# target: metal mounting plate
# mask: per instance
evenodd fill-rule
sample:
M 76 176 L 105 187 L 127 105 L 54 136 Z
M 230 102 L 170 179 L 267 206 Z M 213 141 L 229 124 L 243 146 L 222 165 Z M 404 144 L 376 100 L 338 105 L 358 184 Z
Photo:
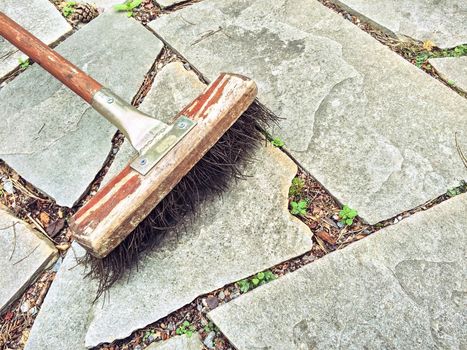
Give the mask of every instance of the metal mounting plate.
M 159 140 L 131 163 L 129 166 L 144 176 L 180 141 L 196 124 L 196 122 L 182 115 L 174 122 L 167 133 Z

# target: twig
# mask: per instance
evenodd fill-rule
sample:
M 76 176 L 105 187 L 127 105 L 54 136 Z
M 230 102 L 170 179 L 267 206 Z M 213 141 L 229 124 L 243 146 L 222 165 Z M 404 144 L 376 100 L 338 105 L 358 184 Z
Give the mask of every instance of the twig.
M 34 194 L 19 182 L 12 178 L 9 179 L 14 183 L 17 188 L 23 192 L 24 192 L 31 197 L 38 200 L 42 201 L 46 201 L 46 199 L 42 198 L 39 197 Z
M 23 261 L 29 257 L 30 255 L 34 253 L 34 251 L 38 248 L 40 244 L 37 244 L 35 248 L 29 253 L 24 257 L 12 264 L 15 265 Z
M 455 132 L 455 138 L 456 148 L 462 160 L 464 165 L 467 169 L 467 158 L 464 154 L 462 150 L 458 141 L 457 134 L 459 133 Z
M 11 260 L 15 252 L 16 248 L 16 231 L 15 227 L 18 222 L 13 222 L 12 226 L 13 230 L 13 249 L 10 256 L 8 261 L 12 261 Z
M 50 236 L 47 233 L 40 223 L 36 220 L 28 213 L 27 216 L 32 222 L 38 230 L 42 233 L 49 239 L 53 242 L 54 242 Z

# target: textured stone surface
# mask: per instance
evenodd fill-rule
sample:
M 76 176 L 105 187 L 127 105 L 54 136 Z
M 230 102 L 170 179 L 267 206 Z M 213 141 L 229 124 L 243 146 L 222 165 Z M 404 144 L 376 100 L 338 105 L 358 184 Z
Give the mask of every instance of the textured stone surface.
M 198 333 L 194 333 L 191 337 L 187 337 L 186 335 L 178 336 L 172 338 L 164 342 L 160 342 L 152 344 L 145 349 L 150 350 L 204 350 L 203 344 L 202 344 Z
M 138 271 L 134 271 L 111 289 L 109 300 L 104 307 L 93 309 L 92 321 L 86 336 L 86 345 L 90 347 L 116 339 L 127 337 L 133 331 L 141 328 L 165 316 L 191 301 L 198 296 L 304 253 L 311 248 L 310 231 L 302 222 L 289 214 L 287 207 L 287 195 L 291 180 L 295 176 L 297 169 L 296 165 L 280 151 L 270 146 L 257 150 L 257 161 L 247 168 L 246 172 L 250 177 L 231 186 L 230 190 L 221 197 L 215 197 L 200 206 L 198 216 L 192 222 L 187 221 L 180 231 L 167 235 L 162 245 L 142 259 Z
M 0 128 L 0 158 L 4 160 L 27 180 L 52 197 L 61 205 L 72 206 L 81 196 L 102 166 L 111 148 L 111 139 L 117 130 L 88 105 L 53 78 L 36 64 L 23 73 L 0 91 L 0 96 L 2 128 Z M 129 19 L 123 14 L 103 14 L 81 29 L 59 46 L 58 51 L 100 82 L 108 86 L 128 102 L 139 88 L 147 71 L 148 71 L 162 48 L 162 43 L 153 35 L 133 19 Z
M 31 0 L 27 1 L 7 0 L 2 0 L 0 3 L 0 10 L 17 22 L 45 43 L 50 44 L 56 41 L 62 36 L 71 30 L 72 28 L 53 5 L 49 0 Z M 19 65 L 19 57 L 24 59 L 27 57 L 2 37 L 0 35 L 0 79 L 13 70 Z
M 32 327 L 25 350 L 60 350 L 65 349 L 84 350 L 84 338 L 89 320 L 89 312 L 97 290 L 97 286 L 88 279 L 84 279 L 84 270 L 82 265 L 78 265 L 76 258 L 84 255 L 84 249 L 75 243 L 67 253 L 41 307 L 40 311 Z M 97 302 L 95 307 L 101 307 L 103 302 Z
M 172 6 L 186 1 L 184 0 L 157 0 L 157 3 L 163 8 Z
M 35 279 L 42 271 L 53 263 L 58 255 L 57 251 L 51 242 L 50 242 L 38 232 L 29 227 L 29 225 L 10 214 L 4 207 L 0 205 L 0 297 L 0 314 L 13 302 L 18 298 L 21 294 Z
M 454 85 L 465 92 L 467 92 L 467 55 L 462 57 L 456 57 L 438 58 L 430 59 L 429 63 L 433 66 L 443 79 L 454 82 Z
M 362 15 L 371 22 L 378 25 L 396 35 L 402 37 L 408 37 L 420 41 L 431 40 L 438 46 L 442 48 L 447 48 L 456 46 L 467 42 L 467 26 L 465 25 L 467 13 L 467 3 L 463 0 L 400 0 L 396 1 L 378 0 L 366 1 L 368 0 L 331 0 L 347 9 L 352 13 Z
M 281 129 L 272 132 L 282 138 L 293 155 L 332 193 L 343 202 L 357 209 L 363 218 L 374 223 L 419 205 L 441 194 L 467 176 L 467 172 L 455 148 L 454 133 L 457 129 L 463 149 L 467 149 L 467 125 L 463 117 L 467 114 L 467 102 L 451 90 L 410 64 L 352 24 L 314 0 L 283 0 L 272 2 L 265 0 L 234 0 L 230 1 L 206 0 L 157 19 L 149 25 L 205 75 L 213 80 L 220 71 L 233 71 L 252 77 L 259 85 L 259 99 L 282 118 Z
M 271 350 L 332 349 L 464 349 L 467 344 L 467 316 L 465 307 L 467 294 L 467 267 L 465 254 L 467 246 L 467 194 L 463 194 L 426 211 L 418 213 L 396 225 L 387 228 L 361 241 L 334 253 L 211 311 L 208 315 L 238 350 L 266 349 Z
M 185 69 L 182 63 L 178 62 L 173 62 L 164 67 L 157 75 L 150 90 L 138 109 L 166 123 L 170 123 L 172 118 L 186 105 L 198 96 L 204 90 L 205 86 L 198 78 L 194 72 L 190 72 Z M 120 172 L 137 153 L 126 140 L 121 147 L 103 181 L 102 185 L 104 185 Z

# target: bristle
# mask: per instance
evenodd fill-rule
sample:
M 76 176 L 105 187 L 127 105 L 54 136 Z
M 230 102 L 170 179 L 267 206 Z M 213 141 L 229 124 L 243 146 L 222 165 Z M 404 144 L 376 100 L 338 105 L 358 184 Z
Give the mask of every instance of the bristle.
M 96 299 L 111 287 L 127 271 L 135 267 L 142 252 L 157 245 L 168 230 L 172 229 L 189 213 L 195 213 L 199 205 L 208 195 L 221 193 L 227 189 L 230 182 L 245 177 L 241 170 L 246 162 L 251 161 L 254 151 L 260 143 L 265 141 L 264 131 L 273 124 L 277 122 L 277 117 L 259 103 L 255 101 L 242 115 L 236 122 L 175 187 L 153 210 L 119 246 L 103 259 L 96 258 L 88 253 L 79 262 L 85 264 L 88 269 L 88 276 L 99 281 L 98 295 Z

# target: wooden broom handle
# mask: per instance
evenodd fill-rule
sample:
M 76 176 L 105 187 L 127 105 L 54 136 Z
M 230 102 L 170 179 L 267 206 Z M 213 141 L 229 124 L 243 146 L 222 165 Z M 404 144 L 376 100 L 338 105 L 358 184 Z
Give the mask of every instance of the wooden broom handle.
M 89 103 L 92 101 L 94 94 L 102 88 L 102 85 L 60 55 L 14 21 L 0 11 L 0 35 L 2 36 L 38 64 L 82 98 Z

